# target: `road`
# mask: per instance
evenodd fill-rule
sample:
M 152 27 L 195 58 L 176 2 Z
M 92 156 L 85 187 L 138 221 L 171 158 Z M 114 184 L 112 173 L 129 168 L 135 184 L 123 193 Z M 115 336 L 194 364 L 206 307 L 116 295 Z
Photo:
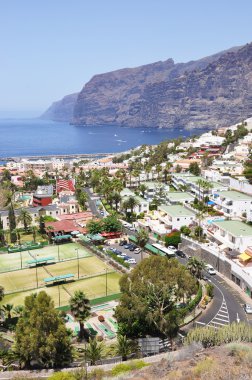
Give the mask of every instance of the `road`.
M 87 193 L 88 197 L 88 201 L 87 199 L 88 205 L 90 210 L 93 214 L 94 215 L 98 217 L 101 217 L 101 215 L 96 204 L 96 200 L 100 198 L 93 195 L 88 187 L 87 187 L 83 190 Z

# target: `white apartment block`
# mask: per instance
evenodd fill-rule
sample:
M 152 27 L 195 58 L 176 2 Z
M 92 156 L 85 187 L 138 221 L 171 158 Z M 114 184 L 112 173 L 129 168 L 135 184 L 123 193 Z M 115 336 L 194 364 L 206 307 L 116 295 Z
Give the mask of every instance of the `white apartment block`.
M 223 212 L 225 216 L 234 217 L 248 217 L 252 208 L 252 197 L 246 194 L 236 191 L 224 191 L 215 193 L 213 199 L 215 203 L 215 208 L 219 211 Z
M 194 223 L 196 218 L 195 214 L 191 211 L 184 207 L 180 205 L 162 205 L 158 207 L 159 214 L 159 218 L 160 222 L 164 223 L 167 229 L 171 230 L 176 229 L 180 230 L 179 229 L 183 226 L 188 226 Z

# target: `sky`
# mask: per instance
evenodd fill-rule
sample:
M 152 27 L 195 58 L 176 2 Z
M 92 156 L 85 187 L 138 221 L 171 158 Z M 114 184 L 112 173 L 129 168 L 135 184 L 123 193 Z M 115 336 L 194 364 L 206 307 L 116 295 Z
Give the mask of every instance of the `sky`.
M 84 84 L 90 80 L 93 75 L 125 67 L 132 67 L 167 59 L 171 57 L 177 62 L 183 62 L 204 57 L 234 46 L 239 46 L 252 41 L 252 31 L 251 24 L 252 0 L 213 0 L 209 1 L 199 0 L 28 0 L 0 0 L 0 116 L 38 116 L 53 102 L 68 94 L 80 91 Z

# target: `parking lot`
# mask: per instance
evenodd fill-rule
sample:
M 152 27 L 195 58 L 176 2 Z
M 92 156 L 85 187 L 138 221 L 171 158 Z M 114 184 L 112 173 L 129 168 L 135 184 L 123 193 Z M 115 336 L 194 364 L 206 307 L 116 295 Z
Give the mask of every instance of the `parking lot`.
M 149 256 L 144 250 L 142 254 L 140 253 L 142 252 L 138 253 L 134 251 L 130 251 L 130 249 L 126 249 L 125 246 L 120 246 L 120 244 L 118 243 L 110 243 L 109 246 L 110 248 L 114 248 L 121 252 L 123 254 L 125 254 L 131 258 L 135 259 L 136 263 L 136 264 L 131 264 L 131 266 L 135 266 L 135 265 L 141 261 L 141 257 L 145 258 Z M 127 242 L 129 241 L 127 237 L 123 238 L 120 239 L 122 240 L 127 240 Z

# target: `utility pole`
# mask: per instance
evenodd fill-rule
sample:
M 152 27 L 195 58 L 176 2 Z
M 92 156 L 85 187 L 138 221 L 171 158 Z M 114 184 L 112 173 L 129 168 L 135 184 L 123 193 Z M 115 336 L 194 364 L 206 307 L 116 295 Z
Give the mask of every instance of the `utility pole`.
M 106 297 L 107 295 L 107 291 L 108 287 L 107 284 L 108 286 L 107 281 L 107 267 L 106 270 Z
M 77 253 L 77 261 L 78 275 L 78 280 L 79 278 L 79 259 L 78 248 L 75 248 L 75 250 Z
M 59 250 L 59 243 L 58 246 L 58 263 L 60 261 Z

